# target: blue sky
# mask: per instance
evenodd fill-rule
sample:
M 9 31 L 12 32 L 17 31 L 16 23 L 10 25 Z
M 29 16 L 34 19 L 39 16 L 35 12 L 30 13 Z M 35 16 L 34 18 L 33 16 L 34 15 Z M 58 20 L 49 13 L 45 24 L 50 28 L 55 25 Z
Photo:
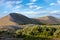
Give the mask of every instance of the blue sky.
M 60 17 L 60 0 L 0 0 L 0 17 L 3 17 L 10 13 L 14 13 L 12 12 L 17 13 L 19 13 L 31 18 L 33 18 L 45 16 L 51 16 Z

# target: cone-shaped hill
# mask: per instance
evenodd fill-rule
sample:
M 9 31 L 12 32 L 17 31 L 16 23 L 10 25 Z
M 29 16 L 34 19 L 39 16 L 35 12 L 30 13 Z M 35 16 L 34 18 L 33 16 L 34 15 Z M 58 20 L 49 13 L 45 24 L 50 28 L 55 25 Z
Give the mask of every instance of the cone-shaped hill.
M 10 13 L 10 14 L 0 19 L 0 25 L 12 25 L 21 24 L 19 25 L 24 24 L 37 24 L 39 23 L 23 15 L 16 13 Z

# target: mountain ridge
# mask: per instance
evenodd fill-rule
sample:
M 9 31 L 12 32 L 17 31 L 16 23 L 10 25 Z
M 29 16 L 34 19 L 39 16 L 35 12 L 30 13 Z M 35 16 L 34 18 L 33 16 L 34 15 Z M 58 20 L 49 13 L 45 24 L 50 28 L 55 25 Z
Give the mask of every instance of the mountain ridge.
M 15 13 L 11 13 L 6 16 L 0 19 L 0 25 L 18 25 L 31 24 L 37 24 L 37 22 L 36 21 L 29 18 L 21 14 Z
M 45 24 L 60 24 L 60 19 L 56 18 L 52 16 L 46 16 L 42 17 L 36 19 Z
M 29 18 L 21 14 L 17 13 L 11 13 L 6 16 L 0 19 L 0 25 L 18 25 L 31 24 L 60 24 L 60 20 L 52 16 L 48 16 L 37 18 L 33 19 L 35 18 L 31 19 L 33 18 Z

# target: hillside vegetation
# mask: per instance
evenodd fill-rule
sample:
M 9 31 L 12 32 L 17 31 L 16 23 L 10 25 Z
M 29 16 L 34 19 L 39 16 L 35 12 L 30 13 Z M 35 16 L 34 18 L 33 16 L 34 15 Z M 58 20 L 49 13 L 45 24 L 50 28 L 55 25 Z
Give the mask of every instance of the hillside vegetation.
M 50 16 L 43 17 L 39 18 L 29 18 L 23 15 L 16 13 L 13 13 L 9 14 L 6 16 L 0 19 L 0 38 L 3 40 L 60 40 L 60 19 Z
M 0 37 L 11 38 L 22 38 L 24 40 L 46 40 L 44 39 L 49 40 L 53 40 L 54 38 L 57 39 L 55 38 L 60 38 L 60 25 L 24 25 L 26 26 L 22 29 L 16 30 L 12 32 L 8 31 L 10 30 L 6 31 L 0 30 Z

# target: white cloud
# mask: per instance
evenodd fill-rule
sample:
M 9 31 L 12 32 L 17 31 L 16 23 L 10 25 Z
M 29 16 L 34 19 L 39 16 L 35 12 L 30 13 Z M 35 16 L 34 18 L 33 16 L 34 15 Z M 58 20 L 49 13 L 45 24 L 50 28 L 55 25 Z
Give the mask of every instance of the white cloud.
M 6 7 L 11 7 L 9 8 L 13 7 L 14 3 L 15 4 L 17 5 L 16 8 L 20 8 L 22 5 L 19 6 L 17 4 L 21 3 L 23 1 L 9 1 L 5 2 Z
M 16 9 L 22 8 L 24 6 L 22 5 L 16 5 L 15 8 Z
M 39 6 L 36 5 L 30 5 L 29 8 L 35 8 Z
M 25 5 L 33 5 L 35 3 L 28 3 Z
M 37 14 L 39 12 L 29 11 L 24 11 L 20 13 L 31 15 Z
M 15 7 L 10 10 L 13 12 L 20 12 L 20 9 L 24 6 L 22 5 L 16 5 Z
M 2 13 L 7 13 L 9 11 L 5 11 Z
M 47 13 L 47 11 L 43 10 L 45 11 L 31 11 L 24 10 L 24 11 L 20 13 L 22 13 L 30 15 L 32 14 L 33 15 L 38 14 Z
M 37 9 L 37 10 L 42 8 L 44 7 L 39 7 L 41 6 L 35 8 Z
M 38 0 L 29 0 L 32 2 L 36 2 Z
M 16 1 L 16 4 L 19 4 L 23 2 L 23 0 L 19 0 L 21 1 Z
M 29 8 L 31 8 L 35 10 L 40 10 L 38 9 L 44 8 L 36 5 L 30 5 Z
M 57 3 L 60 4 L 60 0 L 57 0 Z
M 16 9 L 21 8 L 21 6 L 17 6 L 15 7 Z
M 57 5 L 54 3 L 50 3 L 51 6 Z
M 29 6 L 29 8 L 33 8 L 33 6 Z
M 35 5 L 34 5 L 35 8 L 39 6 Z
M 10 7 L 16 2 L 14 1 L 9 1 L 1 0 L 0 2 L 0 6 Z
M 46 15 L 44 16 L 49 15 L 59 14 L 59 10 L 47 11 L 48 10 L 36 11 L 27 11 L 23 10 L 25 11 L 21 12 L 22 13 L 25 15 Z
M 53 14 L 58 13 L 60 12 L 57 10 L 49 12 L 51 13 L 55 13 Z
M 60 5 L 60 0 L 57 0 L 57 3 L 50 3 L 51 6 L 57 5 L 55 6 Z
M 15 5 L 15 1 L 8 1 L 5 3 L 6 7 L 12 7 L 13 5 L 14 3 Z

